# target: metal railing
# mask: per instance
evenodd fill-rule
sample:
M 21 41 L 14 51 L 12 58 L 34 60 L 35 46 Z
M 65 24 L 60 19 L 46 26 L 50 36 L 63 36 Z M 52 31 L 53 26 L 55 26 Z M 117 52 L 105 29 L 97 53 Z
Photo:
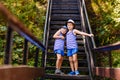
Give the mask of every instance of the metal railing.
M 10 65 L 11 64 L 12 52 L 12 45 L 13 41 L 12 41 L 14 36 L 13 33 L 13 31 L 15 31 L 19 34 L 25 39 L 24 42 L 23 63 L 23 65 L 26 65 L 27 64 L 28 48 L 28 42 L 29 42 L 36 46 L 36 50 L 35 59 L 34 67 L 32 69 L 32 67 L 30 68 L 27 66 L 21 68 L 20 67 L 18 68 L 16 67 L 13 68 L 12 66 L 12 68 L 8 66 L 8 68 L 7 66 L 5 70 L 3 65 L 3 67 L 0 67 L 0 71 L 1 73 L 3 71 L 4 75 L 3 73 L 4 77 L 2 76 L 1 75 L 0 78 L 1 80 L 1 76 L 2 78 L 4 80 L 13 80 L 17 79 L 19 80 L 18 78 L 22 77 L 21 72 L 19 73 L 18 71 L 17 74 L 15 71 L 16 70 L 20 68 L 21 69 L 23 72 L 24 73 L 23 69 L 24 70 L 25 69 L 27 70 L 24 72 L 29 73 L 25 75 L 27 76 L 25 78 L 25 76 L 22 78 L 20 79 L 25 80 L 33 80 L 28 77 L 28 76 L 33 74 L 34 72 L 34 75 L 30 77 L 32 78 L 39 77 L 44 75 L 44 69 L 42 68 L 36 68 L 38 65 L 38 57 L 39 49 L 42 49 L 40 50 L 45 51 L 45 47 L 44 46 L 32 33 L 32 32 L 29 31 L 24 25 L 24 24 L 19 21 L 15 16 L 11 14 L 7 8 L 1 3 L 0 4 L 0 12 L 4 19 L 7 23 L 8 24 L 7 27 L 7 36 L 6 36 L 7 38 L 5 50 L 4 64 Z M 8 70 L 10 71 L 8 73 L 4 73 L 4 71 L 5 71 Z M 17 76 L 17 78 L 13 78 L 14 76 L 14 75 Z M 16 75 L 15 74 L 11 74 L 13 71 Z M 13 69 L 15 68 L 16 69 L 15 70 Z M 40 72 L 41 69 L 41 74 Z M 37 74 L 39 73 L 40 75 Z M 8 76 L 9 75 L 11 76 Z M 7 79 L 8 78 L 10 79 Z
M 107 46 L 98 47 L 94 49 L 95 53 L 99 53 L 99 55 L 102 54 L 104 55 L 104 51 L 106 55 L 107 53 L 108 59 L 108 63 L 109 67 L 98 67 L 97 63 L 96 66 L 94 69 L 94 74 L 98 76 L 109 78 L 117 80 L 119 80 L 120 78 L 119 74 L 120 76 L 120 68 L 113 68 L 112 63 L 112 55 L 111 51 L 115 50 L 119 50 L 120 48 L 120 42 L 116 42 L 118 43 L 111 44 Z
M 49 30 L 51 17 L 51 12 L 52 4 L 52 0 L 48 0 L 48 5 L 47 9 L 46 18 L 44 30 L 44 37 L 43 42 L 44 40 L 43 44 L 44 44 L 46 48 L 45 52 L 43 52 L 42 57 L 43 55 L 42 59 L 43 57 L 42 61 L 43 67 L 46 67 L 46 63 L 47 55 L 48 41 L 49 35 Z
M 91 78 L 91 80 L 93 80 L 93 71 L 94 65 L 93 56 L 92 52 L 93 54 L 92 49 L 96 47 L 93 36 L 92 38 L 86 37 L 84 38 L 85 46 L 85 50 L 87 55 L 88 65 L 90 66 L 88 66 L 90 74 L 89 74 Z M 80 4 L 80 8 L 81 18 L 81 24 L 83 31 L 87 33 L 92 34 L 92 32 L 91 27 L 89 22 L 86 8 L 85 1 L 83 0 L 79 0 Z
M 91 38 L 85 37 L 86 46 L 86 50 L 87 52 L 85 53 L 89 53 L 86 55 L 89 55 L 89 58 L 88 58 L 90 61 L 89 60 L 90 64 L 88 65 L 92 65 L 88 68 L 92 70 L 91 76 L 97 75 L 98 76 L 110 78 L 118 80 L 120 79 L 120 68 L 112 68 L 112 62 L 111 55 L 111 51 L 120 49 L 120 42 L 108 45 L 109 46 L 105 46 L 96 48 L 95 41 L 94 43 L 94 38 Z M 80 7 L 81 13 L 81 19 L 82 19 L 81 21 L 83 29 L 83 31 L 88 33 L 92 33 L 92 32 L 89 21 L 86 8 L 85 2 L 84 0 L 80 0 L 81 4 L 81 9 Z M 95 57 L 96 51 L 97 53 L 104 52 L 108 52 L 109 56 L 109 67 L 97 67 L 95 64 L 95 59 L 92 58 Z M 95 54 L 92 54 L 93 53 Z

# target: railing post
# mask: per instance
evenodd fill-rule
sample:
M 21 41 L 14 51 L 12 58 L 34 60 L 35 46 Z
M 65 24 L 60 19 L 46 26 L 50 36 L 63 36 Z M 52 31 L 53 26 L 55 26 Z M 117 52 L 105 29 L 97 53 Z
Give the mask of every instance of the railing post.
M 23 64 L 26 65 L 27 64 L 28 52 L 28 40 L 26 38 L 24 41 L 24 49 L 23 60 Z
M 35 60 L 34 66 L 37 67 L 38 65 L 38 60 L 39 48 L 36 48 Z
M 4 60 L 4 64 L 10 64 L 11 62 L 11 56 L 12 46 L 13 40 L 12 42 L 13 37 L 12 33 L 13 31 L 8 25 L 8 27 L 7 30 L 8 28 L 7 32 L 6 41 L 7 39 L 6 43 L 5 52 Z
M 112 56 L 111 51 L 108 51 L 109 57 L 109 66 L 112 67 Z

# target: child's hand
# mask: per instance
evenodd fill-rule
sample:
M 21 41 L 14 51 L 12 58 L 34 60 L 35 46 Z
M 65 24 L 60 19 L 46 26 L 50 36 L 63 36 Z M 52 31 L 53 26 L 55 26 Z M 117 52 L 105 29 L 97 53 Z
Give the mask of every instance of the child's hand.
M 65 39 L 65 37 L 64 36 L 60 36 L 61 39 Z
M 93 37 L 94 37 L 94 34 L 91 34 L 88 36 Z

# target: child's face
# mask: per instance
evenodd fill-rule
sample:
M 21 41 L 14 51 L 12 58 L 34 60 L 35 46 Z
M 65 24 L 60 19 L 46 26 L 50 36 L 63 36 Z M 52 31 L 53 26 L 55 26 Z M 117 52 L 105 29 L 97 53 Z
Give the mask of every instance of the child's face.
M 72 30 L 74 27 L 75 26 L 71 23 L 67 23 L 68 30 Z
M 61 28 L 62 35 L 63 33 L 64 35 L 67 31 L 67 29 Z

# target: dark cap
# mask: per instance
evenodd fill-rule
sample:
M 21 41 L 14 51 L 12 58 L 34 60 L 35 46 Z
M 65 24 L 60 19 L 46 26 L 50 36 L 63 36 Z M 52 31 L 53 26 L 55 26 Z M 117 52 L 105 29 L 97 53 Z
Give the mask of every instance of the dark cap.
M 66 29 L 68 28 L 65 26 L 60 27 Z

